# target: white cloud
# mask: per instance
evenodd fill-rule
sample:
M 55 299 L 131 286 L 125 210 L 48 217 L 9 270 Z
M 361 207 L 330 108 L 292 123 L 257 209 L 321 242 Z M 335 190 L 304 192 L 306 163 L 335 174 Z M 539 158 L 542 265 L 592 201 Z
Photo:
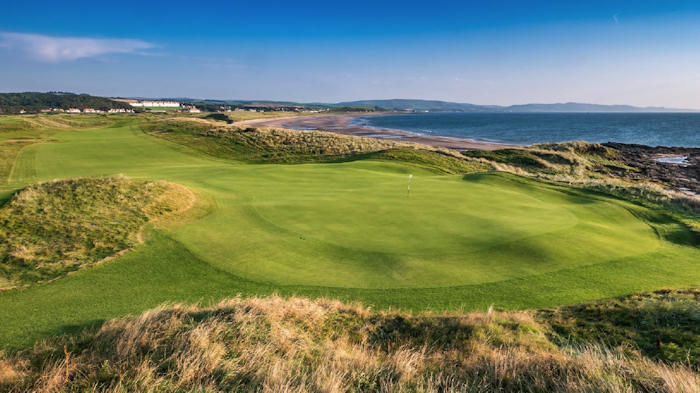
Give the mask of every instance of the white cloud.
M 131 39 L 105 39 L 74 37 L 57 37 L 35 34 L 29 34 L 5 32 L 0 32 L 0 46 L 22 52 L 38 60 L 50 62 L 70 61 L 82 58 L 96 57 L 107 54 L 119 54 L 138 53 L 142 50 L 153 48 L 152 44 L 141 40 Z

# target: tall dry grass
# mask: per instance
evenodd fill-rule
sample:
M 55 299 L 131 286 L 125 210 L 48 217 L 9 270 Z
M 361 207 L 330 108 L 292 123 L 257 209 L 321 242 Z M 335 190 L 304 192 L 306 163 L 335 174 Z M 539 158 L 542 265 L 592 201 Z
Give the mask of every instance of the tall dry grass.
M 24 353 L 0 356 L 0 391 L 9 392 L 84 392 L 230 392 L 616 392 L 699 392 L 699 376 L 690 368 L 680 365 L 668 366 L 645 358 L 594 345 L 559 348 L 549 340 L 546 327 L 535 321 L 529 312 L 497 312 L 450 315 L 409 315 L 393 312 L 374 313 L 362 307 L 328 300 L 288 299 L 273 296 L 268 298 L 230 299 L 211 307 L 177 305 L 148 311 L 138 317 L 109 321 L 102 328 L 75 336 L 42 342 Z
M 178 143 L 186 145 L 217 157 L 259 163 L 293 163 L 324 162 L 355 159 L 364 154 L 395 149 L 408 149 L 438 153 L 473 165 L 476 160 L 469 160 L 457 152 L 449 149 L 382 139 L 352 136 L 320 131 L 306 131 L 277 128 L 248 128 L 200 118 L 186 118 L 176 117 L 143 123 L 142 127 L 147 133 Z

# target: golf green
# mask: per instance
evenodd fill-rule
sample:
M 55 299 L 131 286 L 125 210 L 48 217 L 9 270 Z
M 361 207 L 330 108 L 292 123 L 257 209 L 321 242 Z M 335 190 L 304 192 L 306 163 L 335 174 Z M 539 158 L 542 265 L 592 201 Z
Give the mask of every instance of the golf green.
M 62 131 L 52 136 L 56 141 L 24 147 L 12 169 L 7 188 L 14 189 L 49 179 L 124 174 L 134 178 L 163 179 L 186 185 L 201 197 L 196 219 L 150 231 L 146 243 L 127 255 L 51 283 L 23 290 L 0 293 L 0 325 L 0 345 L 21 346 L 47 334 L 66 331 L 128 313 L 135 313 L 163 302 L 215 300 L 224 296 L 273 293 L 328 296 L 361 301 L 371 306 L 438 310 L 487 307 L 490 303 L 502 308 L 545 307 L 664 287 L 700 284 L 700 252 L 688 229 L 665 214 L 603 195 L 544 183 L 506 173 L 488 173 L 463 176 L 442 175 L 413 164 L 371 160 L 338 163 L 286 165 L 266 164 L 252 165 L 217 159 L 144 133 L 134 124 L 86 130 Z M 408 174 L 414 174 L 408 192 Z

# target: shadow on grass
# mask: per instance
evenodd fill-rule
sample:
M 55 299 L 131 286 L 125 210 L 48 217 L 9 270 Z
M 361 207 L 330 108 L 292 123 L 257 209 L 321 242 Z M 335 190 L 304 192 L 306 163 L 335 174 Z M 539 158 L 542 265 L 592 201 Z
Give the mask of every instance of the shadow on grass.
M 639 294 L 546 310 L 538 312 L 539 319 L 551 325 L 557 341 L 562 345 L 567 345 L 603 339 L 608 346 L 625 346 L 629 348 L 638 349 L 646 356 L 666 361 L 683 363 L 687 362 L 696 367 L 700 366 L 700 289 L 687 289 L 685 290 L 665 290 L 643 294 Z
M 22 190 L 20 189 L 16 190 L 6 191 L 0 191 L 0 208 L 4 207 L 5 204 L 10 201 L 15 194 L 20 191 Z
M 83 332 L 91 330 L 97 330 L 108 320 L 104 319 L 95 319 L 90 321 L 77 324 L 68 324 L 55 327 L 50 329 L 42 330 L 38 333 L 42 336 L 47 337 L 53 337 L 65 335 L 74 335 Z

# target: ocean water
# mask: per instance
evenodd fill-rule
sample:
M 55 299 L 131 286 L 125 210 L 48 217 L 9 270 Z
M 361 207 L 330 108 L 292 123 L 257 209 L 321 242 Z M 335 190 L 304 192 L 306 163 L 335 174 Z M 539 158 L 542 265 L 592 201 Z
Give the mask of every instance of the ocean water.
M 663 146 L 700 147 L 700 113 L 417 113 L 362 117 L 355 120 L 354 124 L 377 128 L 394 129 L 432 136 L 447 136 L 489 142 L 527 145 L 527 144 L 581 140 L 592 142 L 615 142 Z

